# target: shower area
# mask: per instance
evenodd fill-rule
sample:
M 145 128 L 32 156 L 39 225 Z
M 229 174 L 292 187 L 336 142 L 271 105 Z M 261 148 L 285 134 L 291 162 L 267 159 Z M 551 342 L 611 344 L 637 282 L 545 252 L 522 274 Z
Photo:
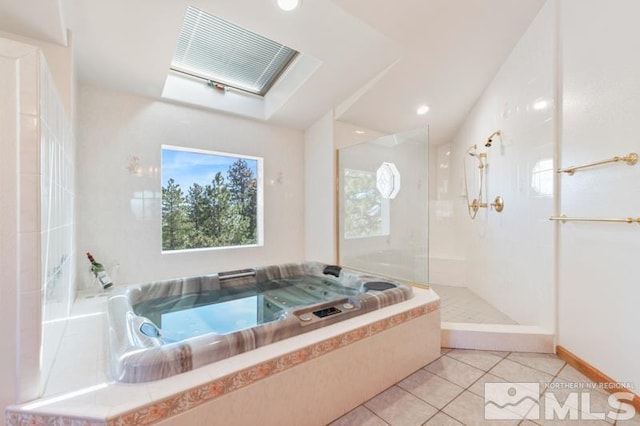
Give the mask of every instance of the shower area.
M 431 141 L 427 134 L 411 133 L 387 136 L 365 143 L 339 149 L 339 261 L 345 265 L 429 285 L 441 298 L 442 345 L 463 348 L 549 352 L 554 350 L 556 304 L 556 228 L 549 218 L 557 209 L 557 116 L 555 44 L 555 8 L 547 2 L 451 137 Z

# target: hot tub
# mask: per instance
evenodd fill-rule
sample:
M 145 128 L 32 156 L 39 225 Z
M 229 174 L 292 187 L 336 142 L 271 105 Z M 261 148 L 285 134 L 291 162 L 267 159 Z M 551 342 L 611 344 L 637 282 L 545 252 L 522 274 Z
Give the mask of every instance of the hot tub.
M 293 336 L 407 300 L 413 296 L 412 288 L 403 283 L 344 269 L 329 264 L 309 263 L 280 265 L 135 285 L 118 290 L 109 300 L 108 309 L 112 375 L 116 381 L 131 383 L 146 382 L 171 376 Z

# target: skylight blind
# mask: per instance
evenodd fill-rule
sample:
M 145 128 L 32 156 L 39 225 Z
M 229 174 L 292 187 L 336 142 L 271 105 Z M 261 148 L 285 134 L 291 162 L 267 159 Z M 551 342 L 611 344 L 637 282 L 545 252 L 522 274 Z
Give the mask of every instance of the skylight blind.
M 270 88 L 298 52 L 292 49 L 193 7 L 188 6 L 172 63 L 171 68 L 263 96 Z

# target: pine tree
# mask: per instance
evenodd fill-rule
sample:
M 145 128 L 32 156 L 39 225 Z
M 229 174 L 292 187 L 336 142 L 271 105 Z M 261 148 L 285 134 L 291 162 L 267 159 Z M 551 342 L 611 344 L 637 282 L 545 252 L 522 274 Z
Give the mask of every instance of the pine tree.
M 183 195 L 180 185 L 175 183 L 174 179 L 169 179 L 166 187 L 162 187 L 162 232 L 163 250 L 173 250 L 186 248 L 188 240 L 188 235 L 191 228 Z
M 194 183 L 189 189 L 186 199 L 187 203 L 188 217 L 192 227 L 192 232 L 189 238 L 190 248 L 210 247 L 213 243 L 212 239 L 207 236 L 205 226 L 209 213 L 209 201 L 205 192 L 205 188 L 197 183 Z
M 211 184 L 205 187 L 205 196 L 207 203 L 207 214 L 204 225 L 205 233 L 215 247 L 231 245 L 231 236 L 229 230 L 231 206 L 229 189 L 228 189 L 223 176 L 221 172 L 217 172 Z
M 249 244 L 257 242 L 257 180 L 252 171 L 245 160 L 241 159 L 237 159 L 228 169 L 229 189 L 231 198 L 231 202 L 234 207 L 235 219 L 234 233 L 237 244 Z

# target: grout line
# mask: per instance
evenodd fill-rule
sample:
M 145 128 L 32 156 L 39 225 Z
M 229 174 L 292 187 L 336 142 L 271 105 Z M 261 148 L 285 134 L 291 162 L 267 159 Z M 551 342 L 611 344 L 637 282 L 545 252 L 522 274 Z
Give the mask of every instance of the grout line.
M 389 423 L 387 422 L 373 411 L 364 405 L 364 403 L 360 405 L 364 408 L 364 409 L 368 411 L 376 417 L 378 418 L 384 423 L 390 426 L 393 426 Z
M 553 375 L 553 374 L 525 364 L 517 360 L 511 358 L 507 358 L 511 361 L 517 363 L 521 365 L 537 371 L 548 375 Z M 562 361 L 564 364 L 558 371 L 557 375 L 567 364 L 566 361 L 565 361 L 560 358 L 556 356 L 558 360 Z M 527 353 L 531 353 L 529 352 L 524 352 Z M 510 354 L 512 353 L 514 352 L 510 352 Z M 556 377 L 555 375 L 554 378 Z
M 425 425 L 427 423 L 441 411 L 431 405 L 429 404 L 427 405 L 431 406 L 437 410 L 435 413 L 428 417 L 422 425 Z
M 504 359 L 502 358 L 501 357 L 500 361 L 498 361 L 492 366 L 487 370 L 485 370 L 479 367 L 473 365 L 462 360 L 457 359 L 453 357 L 448 357 L 451 359 L 459 362 L 478 370 L 483 372 L 486 373 L 496 365 L 502 361 Z

